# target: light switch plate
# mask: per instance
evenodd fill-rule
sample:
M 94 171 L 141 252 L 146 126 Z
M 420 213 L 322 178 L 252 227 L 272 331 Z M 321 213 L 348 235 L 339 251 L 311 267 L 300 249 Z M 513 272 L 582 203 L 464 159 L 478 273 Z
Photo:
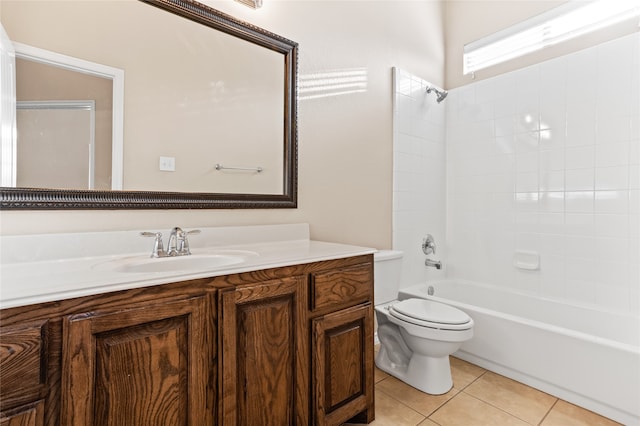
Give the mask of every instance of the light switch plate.
M 159 159 L 159 169 L 162 171 L 175 171 L 175 157 L 162 157 L 162 155 Z

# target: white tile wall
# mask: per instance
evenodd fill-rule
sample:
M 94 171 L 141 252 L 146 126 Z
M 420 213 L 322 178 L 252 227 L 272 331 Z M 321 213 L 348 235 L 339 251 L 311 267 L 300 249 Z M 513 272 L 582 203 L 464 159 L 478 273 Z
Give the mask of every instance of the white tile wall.
M 640 313 L 640 34 L 636 33 L 586 50 L 452 90 L 446 100 L 446 222 L 432 201 L 444 198 L 431 182 L 422 181 L 410 188 L 429 196 L 415 206 L 425 209 L 412 211 L 411 219 L 420 224 L 411 235 L 428 230 L 440 233 L 442 224 L 446 223 L 447 277 L 482 281 L 569 302 L 596 305 L 604 309 Z M 514 252 L 522 249 L 538 251 L 541 259 L 540 271 L 519 271 L 512 264 Z M 407 104 L 413 106 L 411 123 L 421 113 L 426 118 L 435 105 L 420 103 L 418 92 L 407 92 Z M 406 228 L 415 224 L 400 219 L 407 211 L 399 210 L 393 225 L 403 232 L 394 235 L 394 244 L 405 245 Z M 443 160 L 444 156 L 413 157 L 412 167 L 420 168 Z M 439 141 L 412 133 L 412 140 L 439 146 Z M 399 196 L 410 185 L 399 181 L 395 186 Z M 429 214 L 436 220 L 426 221 Z M 412 200 L 415 195 L 403 194 Z
M 423 237 L 429 233 L 433 235 L 437 246 L 436 255 L 429 257 L 439 260 L 446 258 L 445 217 L 446 206 L 445 115 L 445 107 L 443 103 L 437 104 L 435 94 L 426 95 L 426 90 L 430 83 L 398 68 L 394 68 L 394 128 L 393 151 L 394 164 L 393 209 L 393 248 L 404 252 L 402 285 L 409 285 L 444 276 L 444 269 L 440 271 L 425 267 L 424 262 L 426 256 L 422 253 L 421 246 Z

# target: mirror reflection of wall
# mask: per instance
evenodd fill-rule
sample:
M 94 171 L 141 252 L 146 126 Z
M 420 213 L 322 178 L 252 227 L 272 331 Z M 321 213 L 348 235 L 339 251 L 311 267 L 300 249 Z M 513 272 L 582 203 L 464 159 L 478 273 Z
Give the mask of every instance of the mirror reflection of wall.
M 0 17 L 9 37 L 14 41 L 58 53 L 124 70 L 126 77 L 124 100 L 124 127 L 123 190 L 267 194 L 282 194 L 284 177 L 283 121 L 285 79 L 282 54 L 176 16 L 135 0 L 113 2 L 93 1 L 74 2 L 54 0 L 42 1 L 2 0 Z M 232 166 L 258 166 L 264 168 L 262 173 L 233 173 L 214 170 L 217 163 Z M 175 171 L 164 171 L 159 168 L 159 157 L 175 158 Z

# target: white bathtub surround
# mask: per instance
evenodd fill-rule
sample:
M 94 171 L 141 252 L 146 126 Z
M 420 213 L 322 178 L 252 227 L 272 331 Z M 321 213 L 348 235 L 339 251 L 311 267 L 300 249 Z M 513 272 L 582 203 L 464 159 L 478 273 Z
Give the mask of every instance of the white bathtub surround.
M 582 51 L 452 90 L 446 100 L 447 174 L 447 278 L 484 282 L 571 304 L 579 304 L 606 311 L 640 314 L 640 32 Z M 514 268 L 514 255 L 519 250 L 540 255 L 539 270 L 530 270 Z
M 419 297 L 442 302 L 466 312 L 474 320 L 474 337 L 463 344 L 455 356 L 539 389 L 627 425 L 639 425 L 640 419 L 640 319 L 633 314 L 608 312 L 582 306 L 563 303 L 506 288 L 462 281 L 436 281 L 401 289 L 399 299 Z M 434 286 L 434 296 L 428 296 L 428 286 Z
M 374 253 L 375 249 L 310 240 L 309 224 L 302 224 L 200 228 L 202 233 L 188 237 L 193 259 L 217 254 L 241 257 L 243 261 L 208 270 L 200 268 L 196 271 L 184 270 L 174 270 L 155 272 L 123 272 L 108 265 L 118 266 L 129 260 L 145 260 L 150 257 L 153 246 L 153 239 L 140 236 L 140 231 L 162 232 L 166 244 L 170 229 L 81 233 L 10 236 L 0 237 L 0 309 L 12 307 L 173 282 L 325 260 Z M 177 258 L 163 258 L 150 261 L 172 261 Z
M 394 95 L 393 112 L 394 133 L 393 142 L 394 179 L 393 190 L 393 249 L 404 252 L 403 271 L 403 283 L 414 283 L 423 282 L 427 279 L 439 279 L 444 277 L 447 264 L 443 261 L 443 270 L 438 270 L 424 266 L 425 256 L 421 248 L 423 238 L 428 234 L 433 234 L 437 247 L 437 253 L 428 257 L 435 260 L 446 260 L 445 211 L 446 207 L 445 166 L 445 108 L 448 98 L 438 104 L 435 95 L 426 93 L 427 88 L 433 84 L 402 69 L 393 68 L 393 91 Z

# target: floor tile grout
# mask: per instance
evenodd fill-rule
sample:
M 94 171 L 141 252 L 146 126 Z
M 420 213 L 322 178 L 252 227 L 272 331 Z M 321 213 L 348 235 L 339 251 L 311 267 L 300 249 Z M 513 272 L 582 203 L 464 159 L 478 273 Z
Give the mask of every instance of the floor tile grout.
M 573 405 L 553 395 L 484 368 L 475 365 L 459 359 L 452 368 L 455 372 L 453 380 L 462 386 L 458 388 L 454 385 L 450 391 L 431 400 L 429 395 L 425 394 L 425 400 L 415 394 L 416 389 L 405 383 L 398 383 L 398 379 L 392 375 L 380 371 L 379 380 L 375 382 L 376 392 L 383 394 L 392 413 L 396 412 L 390 407 L 397 404 L 400 411 L 407 410 L 411 412 L 409 416 L 398 422 L 392 420 L 394 426 L 417 426 L 423 423 L 431 425 L 451 425 L 451 415 L 460 412 L 477 413 L 477 410 L 493 413 L 501 419 L 505 414 L 509 419 L 520 422 L 524 425 L 538 426 L 555 424 L 570 412 L 575 414 L 576 405 L 573 412 L 566 408 Z M 490 393 L 484 394 L 492 388 L 497 389 L 501 396 L 497 398 Z M 381 412 L 381 425 L 389 425 L 389 417 L 385 417 Z M 511 401 L 510 392 L 514 392 L 520 402 Z M 593 417 L 579 415 L 581 418 L 593 420 Z M 584 409 L 591 416 L 597 414 Z M 466 407 L 476 407 L 468 412 Z M 539 395 L 531 390 L 536 391 L 547 396 Z M 512 385 L 511 381 L 523 387 Z M 487 381 L 478 384 L 483 378 Z M 531 389 L 523 391 L 524 387 Z M 472 417 L 477 418 L 475 413 Z M 586 425 L 591 423 L 581 423 Z
M 485 369 L 483 373 L 479 375 L 476 379 L 471 382 L 461 390 L 466 395 L 474 398 L 490 406 L 503 412 L 524 422 L 533 426 L 539 426 L 549 414 L 553 409 L 560 399 L 557 397 L 546 392 L 537 389 L 525 384 L 509 378 L 498 373 L 493 372 Z M 553 403 L 537 423 L 531 423 L 525 419 L 522 418 L 517 415 L 481 398 L 477 397 L 470 393 L 465 390 L 477 382 L 484 376 L 488 374 L 486 373 L 490 373 L 499 376 L 504 377 L 515 382 L 536 390 L 549 396 L 554 399 Z
M 451 397 L 451 398 L 447 400 L 433 411 L 427 418 L 431 421 L 436 422 L 430 418 L 444 407 L 451 402 L 462 393 L 463 393 L 465 389 L 469 387 L 487 373 L 488 370 L 484 369 L 481 374 L 461 388 L 458 388 L 456 394 Z M 455 382 L 453 388 L 451 389 L 455 389 Z M 469 395 L 469 394 L 465 392 L 465 395 Z
M 384 394 L 398 402 L 402 406 L 406 407 L 412 411 L 423 417 L 415 426 L 419 425 L 420 423 L 424 422 L 424 420 L 428 418 L 428 417 L 416 410 L 412 407 L 401 401 L 392 395 L 388 393 L 383 390 L 379 389 L 376 388 L 375 391 L 378 392 L 384 393 Z M 378 383 L 388 379 L 390 377 L 385 377 L 385 378 L 379 381 Z
M 466 389 L 479 380 L 484 376 L 487 374 L 488 370 L 484 369 L 484 371 L 477 377 L 461 389 L 461 391 L 465 390 Z
M 545 420 L 549 415 L 556 405 L 559 403 L 560 399 L 556 397 L 556 399 L 549 409 L 545 414 L 538 424 L 537 426 L 539 426 L 543 424 Z
M 539 424 L 540 423 L 534 424 L 533 424 L 511 412 L 504 409 L 489 402 L 475 396 L 471 394 L 465 392 L 465 396 L 466 395 L 475 399 L 496 409 L 527 424 L 530 425 L 535 426 Z M 555 406 L 555 401 L 554 404 Z
M 428 419 L 435 422 L 435 421 L 431 419 L 431 415 L 432 416 L 435 414 L 445 406 L 459 395 L 462 391 L 461 390 L 457 392 L 453 397 L 446 401 L 434 410 L 427 418 Z

